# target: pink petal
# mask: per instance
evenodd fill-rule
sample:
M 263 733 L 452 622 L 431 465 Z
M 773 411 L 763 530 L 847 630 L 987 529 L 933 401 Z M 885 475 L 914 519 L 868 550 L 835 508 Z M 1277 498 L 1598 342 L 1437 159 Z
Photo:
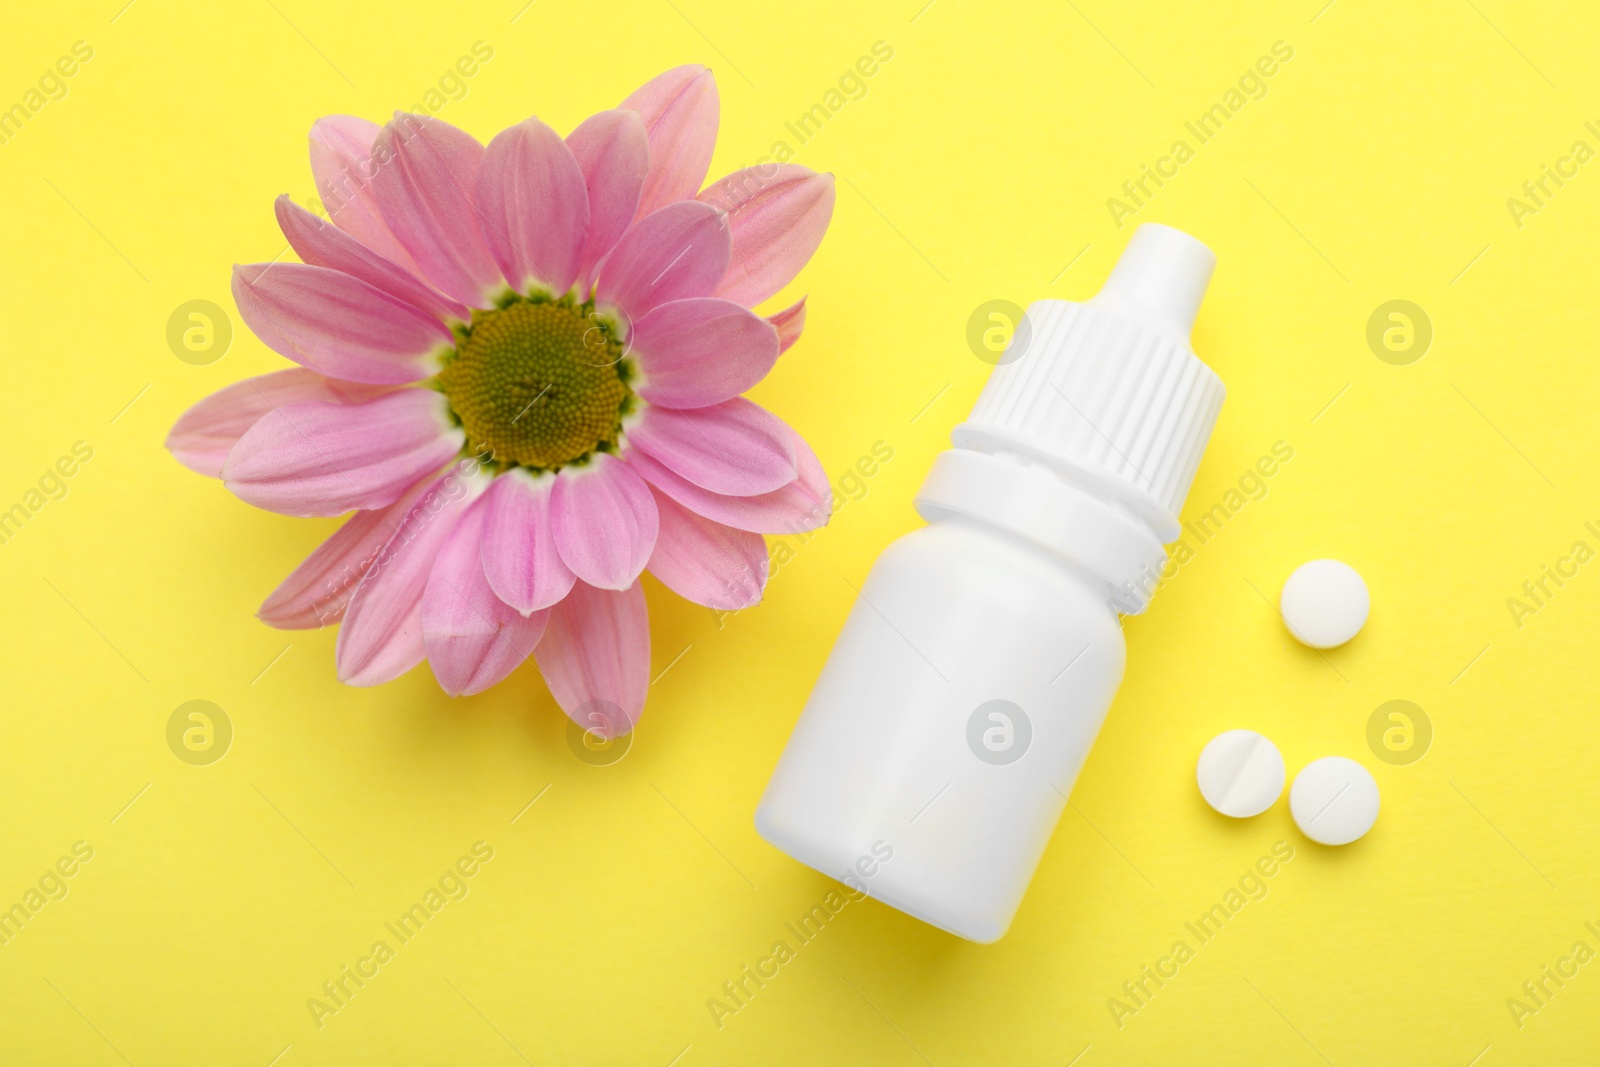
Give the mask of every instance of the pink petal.
M 515 469 L 497 477 L 484 502 L 485 514 L 482 537 L 483 572 L 492 590 L 503 601 L 525 614 L 551 606 L 568 594 L 576 578 L 559 556 L 550 519 L 550 499 L 557 476 L 547 474 L 536 477 L 524 470 Z
M 760 533 L 799 533 L 825 526 L 833 511 L 832 493 L 827 477 L 815 455 L 797 433 L 793 439 L 801 477 L 776 491 L 756 496 L 725 496 L 708 491 L 683 478 L 636 449 L 626 453 L 626 461 L 654 488 L 698 514 L 736 529 Z
M 644 123 L 636 111 L 617 109 L 598 113 L 581 123 L 565 140 L 584 174 L 590 214 L 589 225 L 580 261 L 579 287 L 585 293 L 591 288 L 595 267 L 622 235 L 636 215 L 645 176 L 649 171 L 650 149 Z
M 698 200 L 715 205 L 728 214 L 733 248 L 729 271 L 720 284 L 717 295 L 752 307 L 778 292 L 794 278 L 818 248 L 831 219 L 835 198 L 833 175 L 819 174 L 797 164 L 768 164 L 737 171 L 699 193 Z
M 374 685 L 397 678 L 423 660 L 426 654 L 420 609 L 428 579 L 439 550 L 463 512 L 483 490 L 487 479 L 476 473 L 475 461 L 462 459 L 417 498 L 356 589 L 336 642 L 336 662 L 339 679 L 350 685 Z
M 329 379 L 310 370 L 298 367 L 236 382 L 194 404 L 176 421 L 164 444 L 181 463 L 200 474 L 219 478 L 226 456 L 238 439 L 265 414 L 280 406 L 310 400 L 350 403 L 361 402 L 385 391 L 381 388 Z
M 670 203 L 693 197 L 705 179 L 715 143 L 719 120 L 719 101 L 714 77 L 707 67 L 689 64 L 668 71 L 649 81 L 625 100 L 619 107 L 639 112 L 649 138 L 650 169 L 645 181 L 637 215 L 642 217 Z
M 325 208 L 335 225 L 375 252 L 408 270 L 415 271 L 415 263 L 385 224 L 372 193 L 372 179 L 376 169 L 370 159 L 371 148 L 381 128 L 377 124 L 354 116 L 336 115 L 320 119 L 313 125 L 310 135 L 310 156 L 314 179 Z
M 626 429 L 628 443 L 687 480 L 711 492 L 733 496 L 754 496 L 779 489 L 799 477 L 793 433 L 781 419 L 740 396 L 711 406 L 682 411 L 647 405 L 636 422 Z
M 264 344 L 295 362 L 332 377 L 375 384 L 402 384 L 420 380 L 438 372 L 442 356 L 454 346 L 454 336 L 439 320 L 348 274 L 322 267 L 294 263 L 235 265 L 232 289 L 242 319 Z
M 576 280 L 589 221 L 589 209 L 583 170 L 559 135 L 535 117 L 503 131 L 492 140 L 477 171 L 476 192 L 483 237 L 507 282 L 520 294 L 539 288 L 558 296 L 566 293 Z
M 440 320 L 468 322 L 471 313 L 465 306 L 438 293 L 425 284 L 410 270 L 374 252 L 355 238 L 295 204 L 287 195 L 280 195 L 275 204 L 278 221 L 287 240 L 304 263 L 343 272 Z
M 320 628 L 340 621 L 356 588 L 376 560 L 378 554 L 400 526 L 419 495 L 435 481 L 431 475 L 420 480 L 395 503 L 381 510 L 357 512 L 297 567 L 264 602 L 256 615 L 273 628 L 294 630 Z
M 480 550 L 485 511 L 482 500 L 468 510 L 443 542 L 428 578 L 421 604 L 421 622 L 427 658 L 441 687 L 452 696 L 477 694 L 502 680 L 531 654 L 545 629 L 548 612 L 536 612 L 527 618 L 495 596 L 485 579 Z
M 653 498 L 647 486 L 623 461 L 607 453 L 596 453 L 585 467 L 566 467 L 559 472 L 550 502 L 551 526 L 559 555 L 579 580 L 601 588 L 620 590 L 632 585 L 647 563 L 657 535 L 658 519 Z
M 759 534 L 735 529 L 702 517 L 659 491 L 654 492 L 661 522 L 656 545 L 649 564 L 650 571 L 670 589 L 694 603 L 720 610 L 738 610 L 759 602 L 768 576 L 769 558 L 764 538 Z
M 646 603 L 641 586 L 637 582 L 621 592 L 598 589 L 580 582 L 565 599 L 551 609 L 548 627 L 533 655 L 557 703 L 573 720 L 599 736 L 609 738 L 630 732 L 639 720 L 649 685 L 650 643 Z
M 710 295 L 727 268 L 731 247 L 727 222 L 715 208 L 691 200 L 671 204 L 633 224 L 598 267 L 597 301 L 617 307 L 632 320 L 636 320 L 667 301 Z
M 481 235 L 475 194 L 477 170 L 485 150 L 474 138 L 453 126 L 430 117 L 398 113 L 376 138 L 372 152 L 378 168 L 371 187 L 387 226 L 415 260 L 423 276 L 439 290 L 472 307 L 491 308 L 494 296 L 502 287 L 502 277 Z
M 805 321 L 805 304 L 806 300 L 803 296 L 800 301 L 788 308 L 766 318 L 777 329 L 779 340 L 779 355 L 785 352 L 800 337 Z
M 442 466 L 462 449 L 464 431 L 451 425 L 445 396 L 430 389 L 403 389 L 357 404 L 309 401 L 279 407 L 256 422 L 230 451 L 221 475 L 226 486 L 247 503 L 278 513 L 299 516 L 331 516 L 353 509 L 370 510 L 389 506 L 420 478 Z
M 699 408 L 738 396 L 763 379 L 775 363 L 779 350 L 778 333 L 768 321 L 735 303 L 721 299 L 700 297 L 664 303 L 634 323 L 630 348 L 645 376 L 634 388 L 647 402 L 672 408 Z

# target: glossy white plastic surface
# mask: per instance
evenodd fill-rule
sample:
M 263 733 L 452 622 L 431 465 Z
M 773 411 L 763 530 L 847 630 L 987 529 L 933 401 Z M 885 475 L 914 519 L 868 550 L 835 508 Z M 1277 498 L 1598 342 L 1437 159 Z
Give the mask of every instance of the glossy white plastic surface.
M 923 920 L 976 942 L 994 942 L 1008 929 L 1122 676 L 1126 645 L 1102 582 L 1039 549 L 953 518 L 910 533 L 892 544 L 873 566 L 755 816 L 757 828 L 766 839 L 795 858 Z M 870 879 L 855 872 L 879 841 L 893 850 Z
M 956 448 L 938 457 L 915 502 L 929 524 L 887 547 L 868 575 L 755 814 L 759 833 L 791 856 L 920 919 L 974 941 L 993 942 L 1008 930 L 1120 683 L 1126 654 L 1118 613 L 1145 611 L 1168 561 L 1161 544 L 1178 536 L 1177 517 L 1225 396 L 1221 381 L 1190 349 L 1188 332 L 1216 261 L 1205 245 L 1178 230 L 1146 224 L 1137 230 L 1102 293 L 1090 302 L 1035 301 L 967 421 L 951 433 Z

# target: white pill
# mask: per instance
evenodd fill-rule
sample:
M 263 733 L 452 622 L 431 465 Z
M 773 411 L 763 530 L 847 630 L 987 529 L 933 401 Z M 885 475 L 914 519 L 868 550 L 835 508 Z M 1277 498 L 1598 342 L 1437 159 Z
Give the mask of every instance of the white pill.
M 1280 611 L 1288 628 L 1295 638 L 1313 648 L 1332 648 L 1346 643 L 1360 631 L 1369 614 L 1370 598 L 1365 582 L 1353 568 L 1338 560 L 1322 559 L 1305 563 L 1293 572 L 1283 586 L 1280 601 Z
M 1327 845 L 1342 845 L 1355 841 L 1367 833 L 1375 823 L 1380 806 L 1378 785 L 1369 771 L 1356 761 L 1344 757 L 1330 756 L 1313 761 L 1300 771 L 1291 787 L 1289 803 L 1292 816 L 1299 829 L 1311 840 Z
M 1200 791 L 1209 805 L 1222 814 L 1237 818 L 1254 816 L 1268 809 L 1281 794 L 1286 778 L 1285 764 L 1276 746 L 1258 732 L 1237 728 L 1218 735 L 1205 746 L 1198 760 L 1197 777 Z

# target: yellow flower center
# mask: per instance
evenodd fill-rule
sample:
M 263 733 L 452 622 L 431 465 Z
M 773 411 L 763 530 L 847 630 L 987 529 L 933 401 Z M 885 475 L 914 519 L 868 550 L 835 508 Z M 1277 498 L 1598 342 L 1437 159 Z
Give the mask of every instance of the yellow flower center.
M 623 417 L 633 408 L 634 394 L 628 383 L 630 372 L 615 326 L 584 303 L 515 299 L 502 308 L 475 312 L 454 357 L 434 380 L 467 433 L 467 449 L 501 466 L 517 465 L 537 469 L 555 469 L 582 460 L 597 451 L 614 451 L 620 437 Z

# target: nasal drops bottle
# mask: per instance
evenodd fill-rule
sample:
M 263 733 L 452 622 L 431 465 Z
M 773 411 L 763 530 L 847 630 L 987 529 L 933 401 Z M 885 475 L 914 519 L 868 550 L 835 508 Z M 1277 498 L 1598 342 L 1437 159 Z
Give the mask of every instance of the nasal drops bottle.
M 967 421 L 957 426 L 914 501 L 927 524 L 892 543 L 873 564 L 755 813 L 759 833 L 793 857 L 923 921 L 973 941 L 992 943 L 1008 930 L 1124 673 L 1125 647 L 1119 615 L 1144 612 L 1167 560 L 1163 546 L 1179 536 L 1178 516 L 1224 399 L 1222 381 L 1191 352 L 1190 330 L 1216 261 L 1203 243 L 1171 227 L 1146 223 L 1137 230 L 1101 291 L 1086 303 L 1042 299 L 1029 308 Z

